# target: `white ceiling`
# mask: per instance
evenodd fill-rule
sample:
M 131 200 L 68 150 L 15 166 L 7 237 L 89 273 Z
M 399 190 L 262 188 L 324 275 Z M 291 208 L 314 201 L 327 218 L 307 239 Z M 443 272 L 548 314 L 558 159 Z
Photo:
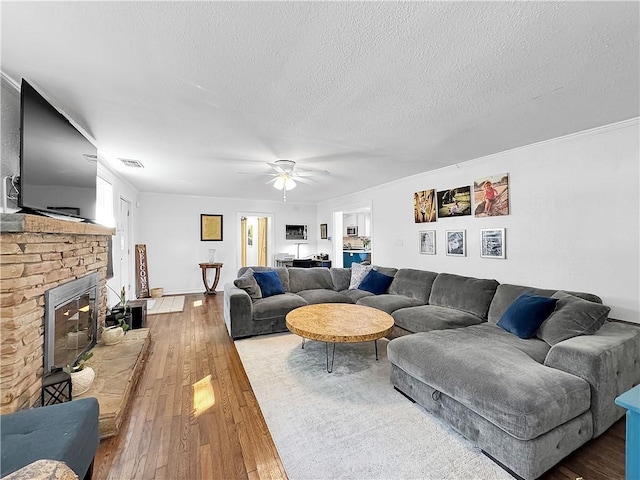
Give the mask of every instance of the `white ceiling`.
M 302 185 L 287 194 L 290 201 L 313 203 L 417 173 L 566 134 L 639 116 L 639 2 L 66 2 L 2 2 L 2 71 L 17 83 L 23 76 L 94 139 L 100 153 L 140 191 L 278 200 L 282 194 L 265 183 L 266 162 L 293 158 L 301 168 L 329 170 L 315 185 Z M 146 166 L 143 170 L 125 169 L 116 158 L 137 159 Z

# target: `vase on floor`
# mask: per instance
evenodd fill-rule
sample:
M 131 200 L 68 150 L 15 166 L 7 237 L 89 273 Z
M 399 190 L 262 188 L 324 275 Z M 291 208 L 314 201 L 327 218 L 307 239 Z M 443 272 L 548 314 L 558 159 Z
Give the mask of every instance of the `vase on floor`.
M 87 392 L 91 386 L 95 378 L 95 371 L 90 367 L 84 367 L 82 370 L 71 372 L 72 394 L 72 399 Z
M 124 337 L 125 332 L 122 327 L 118 326 L 108 327 L 103 329 L 102 335 L 102 339 L 105 345 L 114 345 L 120 343 Z

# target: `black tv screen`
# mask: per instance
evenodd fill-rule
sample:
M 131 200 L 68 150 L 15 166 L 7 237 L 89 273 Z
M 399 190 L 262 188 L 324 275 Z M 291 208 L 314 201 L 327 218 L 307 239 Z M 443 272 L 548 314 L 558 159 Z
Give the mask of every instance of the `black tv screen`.
M 69 216 L 94 221 L 96 214 L 97 148 L 88 140 L 52 105 L 23 78 L 21 88 L 21 133 L 19 206 L 24 209 Z

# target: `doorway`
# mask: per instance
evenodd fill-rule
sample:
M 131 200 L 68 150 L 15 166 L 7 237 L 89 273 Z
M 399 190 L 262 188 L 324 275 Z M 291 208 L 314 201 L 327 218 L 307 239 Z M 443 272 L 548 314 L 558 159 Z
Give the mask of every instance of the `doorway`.
M 130 223 L 131 203 L 123 198 L 120 198 L 120 211 L 116 233 L 116 242 L 113 243 L 118 246 L 119 256 L 119 280 L 118 287 L 124 286 L 127 294 L 127 298 L 134 298 L 131 296 L 130 275 L 131 256 L 130 245 Z
M 363 205 L 357 206 L 353 205 L 333 212 L 333 218 L 335 233 L 333 243 L 334 257 L 336 261 L 333 266 L 340 266 L 348 268 L 353 263 L 372 262 L 373 247 L 372 244 L 373 233 L 372 228 L 372 209 L 370 205 Z
M 246 266 L 272 266 L 273 236 L 272 232 L 273 218 L 273 214 L 252 212 L 239 214 L 239 224 L 240 228 L 239 237 L 239 246 L 238 250 L 239 254 L 238 263 L 239 268 Z

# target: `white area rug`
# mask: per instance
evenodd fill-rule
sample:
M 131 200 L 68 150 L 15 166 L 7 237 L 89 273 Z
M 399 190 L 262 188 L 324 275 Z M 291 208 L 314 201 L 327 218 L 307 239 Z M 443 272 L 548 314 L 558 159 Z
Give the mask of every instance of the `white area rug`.
M 337 344 L 333 374 L 325 371 L 325 347 L 323 343 L 307 341 L 303 351 L 299 336 L 285 333 L 238 340 L 235 344 L 285 468 L 290 479 L 509 479 L 513 478 L 484 455 L 471 443 L 417 405 L 411 402 L 393 388 L 390 381 L 390 366 L 386 356 L 387 339 L 378 341 L 379 361 L 375 361 L 373 343 Z
M 147 314 L 150 315 L 165 313 L 182 312 L 184 308 L 185 296 L 169 296 L 152 299 L 147 299 Z

